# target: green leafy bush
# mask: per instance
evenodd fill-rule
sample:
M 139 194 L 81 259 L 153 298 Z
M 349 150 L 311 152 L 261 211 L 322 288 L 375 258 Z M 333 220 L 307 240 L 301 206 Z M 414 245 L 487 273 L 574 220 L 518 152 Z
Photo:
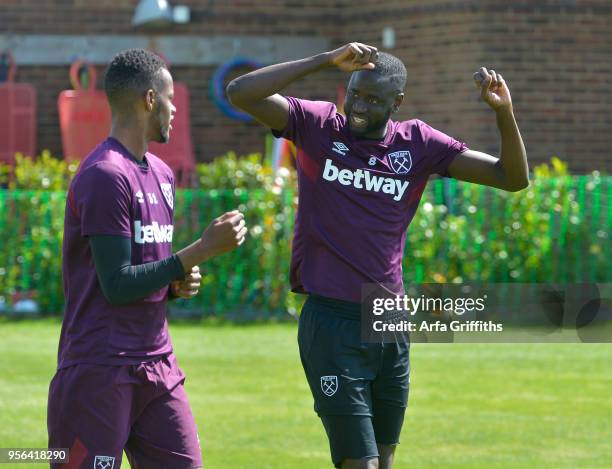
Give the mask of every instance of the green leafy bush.
M 452 180 L 438 180 L 430 184 L 422 199 L 421 206 L 408 231 L 404 272 L 407 282 L 451 282 L 474 281 L 513 282 L 571 282 L 603 280 L 610 277 L 606 270 L 605 252 L 610 253 L 609 227 L 610 213 L 603 210 L 610 196 L 611 178 L 602 178 L 597 172 L 584 176 L 568 176 L 566 165 L 554 157 L 550 166 L 545 164 L 535 167 L 530 187 L 516 194 Z M 447 204 L 442 204 L 445 192 Z
M 286 169 L 276 171 L 264 162 L 261 154 L 253 154 L 240 158 L 233 153 L 229 153 L 207 164 L 197 164 L 199 190 L 178 190 L 175 208 L 175 246 L 183 246 L 193 241 L 212 220 L 226 211 L 238 209 L 244 213 L 249 230 L 249 237 L 241 248 L 207 263 L 203 266 L 204 286 L 197 302 L 198 309 L 219 312 L 227 312 L 238 309 L 242 310 L 242 316 L 251 312 L 254 316 L 262 312 L 284 311 L 287 301 L 294 302 L 294 298 L 288 299 L 288 270 L 296 200 L 294 195 L 295 175 Z
M 15 154 L 15 166 L 10 166 L 0 162 L 0 187 L 7 187 L 11 189 L 65 191 L 76 173 L 79 162 L 68 162 L 54 158 L 48 150 L 44 150 L 40 156 L 36 158 L 26 157 L 19 153 Z

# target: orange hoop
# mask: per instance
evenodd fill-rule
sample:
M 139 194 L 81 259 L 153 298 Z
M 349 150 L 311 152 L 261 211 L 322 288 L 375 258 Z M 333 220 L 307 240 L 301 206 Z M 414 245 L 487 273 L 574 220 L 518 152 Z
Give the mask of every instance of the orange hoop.
M 71 84 L 75 90 L 79 90 L 83 89 L 80 78 L 79 73 L 82 67 L 82 66 L 86 66 L 87 70 L 89 74 L 89 81 L 87 89 L 91 91 L 95 89 L 96 84 L 97 80 L 97 73 L 95 68 L 92 64 L 85 61 L 86 60 L 79 59 L 72 63 L 70 70 L 70 80 Z

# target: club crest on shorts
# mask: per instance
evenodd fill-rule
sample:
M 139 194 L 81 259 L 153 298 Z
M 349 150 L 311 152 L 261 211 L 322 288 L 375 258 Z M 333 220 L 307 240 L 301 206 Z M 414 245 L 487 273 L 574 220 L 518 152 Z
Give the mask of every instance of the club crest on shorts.
M 160 186 L 164 197 L 170 208 L 173 208 L 173 195 L 172 188 L 171 184 L 167 183 L 160 183 Z
M 94 465 L 94 469 L 113 469 L 114 467 L 115 461 L 115 457 L 105 456 L 97 456 L 99 455 L 95 456 Z
M 338 389 L 338 381 L 337 376 L 334 375 L 330 376 L 323 376 L 320 378 L 321 382 L 321 387 L 322 391 L 325 395 L 329 397 L 335 394 Z
M 412 166 L 412 162 L 411 155 L 409 151 L 397 151 L 387 155 L 390 167 L 397 174 L 407 174 L 410 170 Z

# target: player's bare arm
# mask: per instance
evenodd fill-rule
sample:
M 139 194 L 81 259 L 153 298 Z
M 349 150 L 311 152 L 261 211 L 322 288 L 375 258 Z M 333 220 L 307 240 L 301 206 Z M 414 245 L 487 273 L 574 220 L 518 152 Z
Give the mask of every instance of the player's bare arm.
M 201 238 L 185 248 L 177 252 L 177 254 L 184 268 L 186 273 L 191 272 L 193 267 L 204 262 L 210 258 L 226 253 L 238 247 L 244 242 L 248 229 L 245 222 L 243 214 L 237 210 L 225 213 L 211 222 L 209 226 L 202 233 Z
M 310 74 L 329 67 L 335 67 L 347 72 L 374 69 L 373 62 L 377 53 L 377 48 L 363 44 L 354 42 L 345 45 L 337 49 L 299 60 L 272 65 L 259 69 L 235 79 L 227 86 L 227 94 L 232 104 L 253 116 L 261 123 L 275 130 L 283 130 L 287 124 L 289 112 L 289 106 L 285 98 L 278 93 L 289 84 Z
M 500 158 L 478 151 L 468 150 L 458 155 L 448 168 L 449 175 L 456 179 L 485 185 L 513 192 L 521 190 L 529 185 L 528 166 L 525 148 L 514 116 L 510 91 L 502 75 L 482 67 L 473 76 L 475 84 L 480 90 L 482 100 L 486 103 L 495 111 L 497 123 L 501 138 L 501 151 Z
M 193 298 L 198 294 L 202 279 L 198 265 L 190 265 L 194 263 L 201 263 L 212 257 L 223 254 L 236 248 L 244 242 L 248 230 L 242 212 L 236 210 L 226 213 L 214 220 L 203 232 L 201 239 L 177 253 L 186 272 L 185 279 L 174 281 L 170 284 L 171 294 L 175 297 L 186 299 Z

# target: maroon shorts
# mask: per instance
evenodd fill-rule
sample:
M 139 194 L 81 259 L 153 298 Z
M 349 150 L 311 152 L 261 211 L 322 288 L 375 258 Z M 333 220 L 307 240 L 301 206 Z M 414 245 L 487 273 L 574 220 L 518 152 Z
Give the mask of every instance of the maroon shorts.
M 118 469 L 121 465 L 122 454 L 124 450 L 133 469 L 144 469 L 170 468 L 182 469 L 202 467 L 201 450 L 196 426 L 183 385 L 185 376 L 178 366 L 174 355 L 170 354 L 150 362 L 134 365 L 115 366 L 80 364 L 58 370 L 50 384 L 48 407 L 49 448 L 69 448 L 69 464 L 52 464 L 51 468 L 74 469 L 78 468 L 97 469 Z

